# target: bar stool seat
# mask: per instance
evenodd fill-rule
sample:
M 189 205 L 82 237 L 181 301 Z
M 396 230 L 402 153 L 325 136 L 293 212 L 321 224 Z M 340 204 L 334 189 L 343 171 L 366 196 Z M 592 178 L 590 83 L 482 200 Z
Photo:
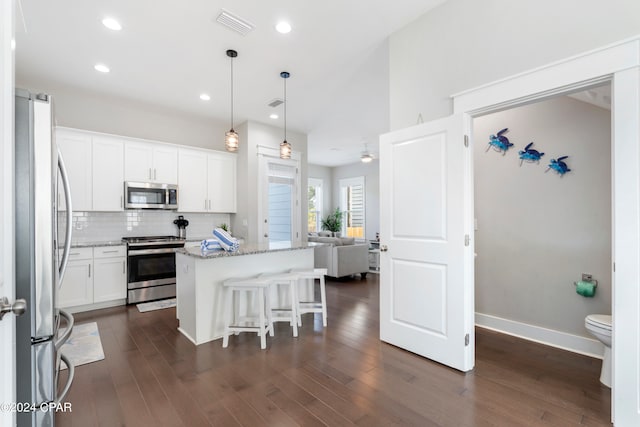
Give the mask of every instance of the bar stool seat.
M 299 277 L 298 285 L 303 284 L 308 284 L 311 280 L 313 297 L 311 301 L 301 301 L 298 296 L 297 305 L 298 324 L 302 325 L 301 315 L 305 313 L 322 313 L 323 327 L 327 327 L 327 309 L 325 283 L 325 276 L 327 273 L 327 268 L 312 268 L 308 269 L 294 269 L 290 270 L 290 273 L 298 275 Z M 317 301 L 315 297 L 315 279 L 319 279 L 320 283 L 320 301 Z M 299 289 L 297 294 L 300 295 Z
M 224 312 L 225 324 L 223 339 L 223 348 L 227 348 L 229 337 L 232 333 L 247 332 L 256 332 L 260 339 L 261 350 L 266 348 L 266 335 L 268 331 L 273 337 L 273 323 L 271 315 L 270 299 L 267 291 L 270 286 L 270 281 L 259 277 L 251 277 L 249 278 L 241 278 L 229 279 L 223 282 L 225 294 Z M 236 298 L 234 305 L 234 294 L 243 292 L 248 293 L 252 293 L 257 296 L 258 310 L 258 314 L 257 318 L 253 316 L 240 317 L 239 308 L 239 298 Z
M 297 283 L 299 279 L 298 273 L 267 273 L 259 275 L 258 278 L 267 281 L 271 289 L 275 289 L 280 301 L 280 285 L 288 286 L 288 301 L 287 305 L 280 307 L 271 307 L 270 312 L 271 318 L 273 322 L 288 321 L 293 329 L 293 336 L 298 338 L 298 328 L 297 299 Z M 266 298 L 270 299 L 270 291 Z

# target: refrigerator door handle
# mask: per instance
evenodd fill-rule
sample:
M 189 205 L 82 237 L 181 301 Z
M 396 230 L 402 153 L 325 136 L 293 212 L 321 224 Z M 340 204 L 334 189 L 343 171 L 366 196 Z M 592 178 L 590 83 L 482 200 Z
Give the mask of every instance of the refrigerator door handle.
M 58 149 L 58 167 L 59 169 L 64 191 L 67 214 L 66 220 L 65 239 L 64 250 L 60 266 L 59 267 L 59 287 L 62 282 L 66 269 L 69 257 L 71 247 L 72 229 L 72 209 L 70 189 L 66 169 L 60 152 Z
M 55 341 L 55 348 L 57 352 L 68 339 L 72 332 L 74 324 L 74 318 L 71 314 L 66 311 L 59 309 L 59 313 L 60 317 L 65 319 L 67 325 L 64 334 Z
M 67 366 L 68 372 L 68 376 L 67 381 L 63 389 L 60 394 L 56 396 L 54 403 L 58 404 L 62 402 L 66 396 L 70 388 L 74 378 L 75 372 L 75 368 L 73 364 L 63 353 L 60 353 L 59 356 L 63 363 Z M 56 374 L 56 379 L 57 379 L 59 371 Z

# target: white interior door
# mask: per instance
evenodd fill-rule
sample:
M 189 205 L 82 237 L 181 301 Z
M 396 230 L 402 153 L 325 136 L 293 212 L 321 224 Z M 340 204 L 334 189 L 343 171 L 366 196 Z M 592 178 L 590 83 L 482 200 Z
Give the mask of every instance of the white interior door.
M 0 199 L 3 208 L 0 213 L 0 297 L 7 297 L 12 304 L 15 300 L 14 259 L 14 245 L 13 220 L 14 216 L 13 189 L 14 185 L 13 174 L 14 106 L 15 102 L 14 93 L 14 52 L 11 46 L 14 35 L 14 20 L 15 2 L 11 0 L 0 2 L 0 188 Z M 15 315 L 7 314 L 0 323 L 0 382 L 0 403 L 16 402 L 15 344 Z M 0 412 L 0 426 L 12 426 L 16 423 L 14 411 L 6 410 Z
M 473 288 L 473 246 L 470 242 L 472 223 L 471 167 L 469 150 L 464 141 L 464 129 L 469 126 L 469 117 L 460 114 L 383 135 L 380 141 L 380 202 L 381 234 L 380 331 L 381 340 L 462 371 L 468 371 L 474 367 Z

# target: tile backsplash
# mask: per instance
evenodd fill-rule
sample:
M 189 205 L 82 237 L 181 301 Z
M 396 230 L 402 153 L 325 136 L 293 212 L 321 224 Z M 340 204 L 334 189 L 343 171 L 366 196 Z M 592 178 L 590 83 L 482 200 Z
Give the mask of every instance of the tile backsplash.
M 223 223 L 230 224 L 230 214 L 186 213 L 182 214 L 171 211 L 143 210 L 128 210 L 121 212 L 74 212 L 72 218 L 73 235 L 71 240 L 75 242 L 100 241 L 108 241 L 119 240 L 123 237 L 132 236 L 178 235 L 178 228 L 172 223 L 179 215 L 183 215 L 185 219 L 189 221 L 186 231 L 187 238 L 203 238 L 211 235 L 213 229 Z M 66 212 L 59 212 L 59 233 L 64 234 Z

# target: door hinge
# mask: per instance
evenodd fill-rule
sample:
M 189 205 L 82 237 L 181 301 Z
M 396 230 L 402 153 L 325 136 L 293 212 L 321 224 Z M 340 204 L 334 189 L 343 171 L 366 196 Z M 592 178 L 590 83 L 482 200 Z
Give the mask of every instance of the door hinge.
M 465 336 L 465 346 L 468 346 L 469 345 L 470 337 L 468 333 Z
M 616 270 L 615 265 L 615 261 L 613 264 L 613 272 L 615 273 Z
M 469 139 L 468 135 L 464 135 L 464 145 L 465 147 L 469 147 Z
M 465 246 L 469 246 L 470 242 L 470 237 L 467 233 L 465 236 L 465 241 L 464 239 Z

